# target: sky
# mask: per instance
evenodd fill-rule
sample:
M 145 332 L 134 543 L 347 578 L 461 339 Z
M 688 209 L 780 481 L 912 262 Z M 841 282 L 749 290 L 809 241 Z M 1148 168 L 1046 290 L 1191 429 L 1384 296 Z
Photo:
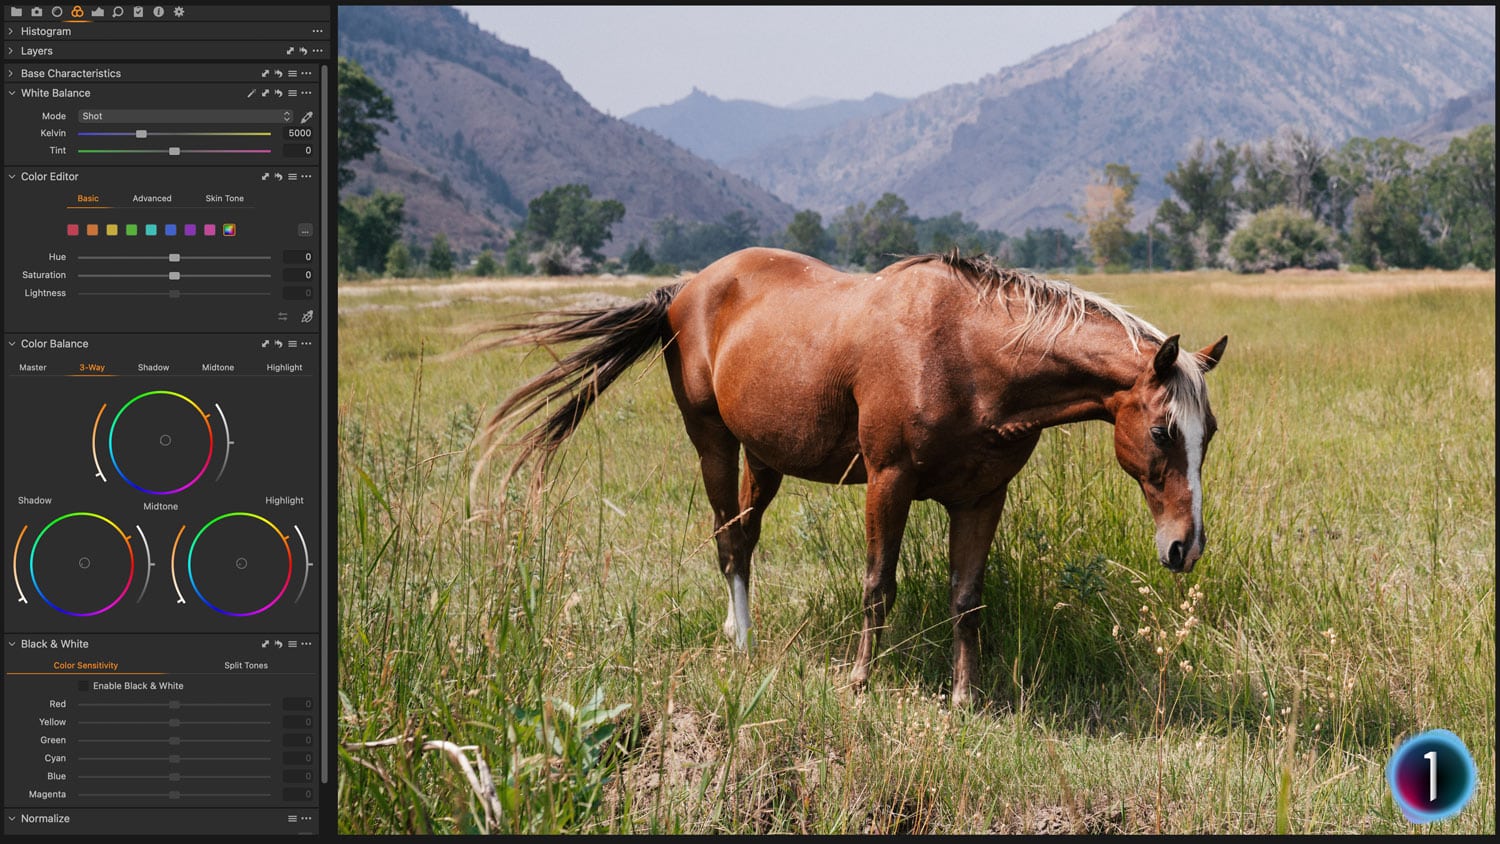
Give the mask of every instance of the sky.
M 878 92 L 908 98 L 957 83 L 968 83 L 1022 61 L 1050 47 L 1078 40 L 1117 21 L 1131 7 L 821 6 L 506 6 L 459 6 L 479 27 L 551 64 L 594 108 L 619 118 L 645 107 L 674 103 L 696 88 L 722 99 L 748 99 L 782 107 L 807 98 L 862 99 Z

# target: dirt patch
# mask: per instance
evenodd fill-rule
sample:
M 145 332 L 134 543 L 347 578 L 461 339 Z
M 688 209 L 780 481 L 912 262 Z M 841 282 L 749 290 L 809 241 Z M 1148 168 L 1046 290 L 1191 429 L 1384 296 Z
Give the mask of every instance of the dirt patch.
M 726 786 L 726 738 L 722 721 L 715 713 L 706 714 L 673 708 L 670 718 L 645 721 L 605 792 L 605 816 L 617 816 L 628 796 L 631 818 L 628 828 L 649 827 L 652 817 L 692 817 L 714 827 L 720 824 L 757 833 L 810 833 L 819 818 L 814 800 L 823 784 L 843 778 L 845 769 L 834 753 L 813 755 L 785 768 L 736 758 Z M 874 811 L 866 818 L 868 828 L 918 829 L 922 812 L 899 807 L 894 811 Z
M 657 801 L 667 799 L 674 792 L 692 793 L 708 777 L 707 793 L 714 793 L 722 786 L 724 742 L 718 716 L 674 708 L 667 718 L 658 720 L 645 729 L 646 735 L 636 751 L 620 766 L 619 775 L 607 788 L 606 805 L 617 807 L 627 793 L 634 811 L 650 814 Z
M 1104 835 L 1152 832 L 1154 825 L 1137 813 L 1127 813 L 1122 802 L 1116 800 L 1113 805 L 1090 810 L 1062 804 L 1033 805 L 1014 812 L 992 824 L 990 832 L 1001 834 L 1044 835 L 1048 834 L 1071 835 L 1079 834 Z
M 988 830 L 992 833 L 1034 835 L 1042 834 L 1097 835 L 1151 834 L 1158 830 L 1180 828 L 1181 818 L 1191 810 L 1179 801 L 1170 800 L 1162 807 L 1160 824 L 1154 797 L 1150 795 L 1132 795 L 1123 797 L 1096 793 L 1089 795 L 1076 795 L 1072 803 L 1055 803 L 1033 804 L 1013 809 L 991 824 Z M 1227 820 L 1221 819 L 1214 825 L 1193 830 L 1193 834 L 1227 834 L 1246 831 L 1229 828 Z
M 1215 282 L 1206 286 L 1207 292 L 1245 298 L 1272 298 L 1280 300 L 1295 300 L 1386 297 L 1441 290 L 1493 290 L 1495 286 L 1495 273 L 1481 271 L 1388 273 L 1351 275 L 1333 271 L 1285 270 L 1262 277 L 1247 277 L 1244 282 Z
M 935 803 L 904 797 L 897 797 L 876 804 L 866 816 L 860 832 L 867 835 L 926 835 L 936 833 L 937 815 Z

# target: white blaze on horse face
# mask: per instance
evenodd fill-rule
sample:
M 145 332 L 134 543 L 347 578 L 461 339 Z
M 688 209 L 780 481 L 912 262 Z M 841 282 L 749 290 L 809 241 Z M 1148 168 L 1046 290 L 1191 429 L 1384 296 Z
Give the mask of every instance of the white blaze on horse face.
M 1177 421 L 1186 452 L 1187 468 L 1187 478 L 1191 492 L 1192 500 L 1193 533 L 1187 548 L 1184 549 L 1184 558 L 1191 564 L 1202 550 L 1200 539 L 1203 535 L 1201 464 L 1203 453 L 1203 443 L 1206 425 L 1203 418 L 1184 418 Z
M 726 617 L 723 627 L 724 634 L 734 641 L 736 648 L 742 651 L 748 651 L 750 622 L 747 584 L 742 576 L 736 574 L 729 577 L 729 600 Z

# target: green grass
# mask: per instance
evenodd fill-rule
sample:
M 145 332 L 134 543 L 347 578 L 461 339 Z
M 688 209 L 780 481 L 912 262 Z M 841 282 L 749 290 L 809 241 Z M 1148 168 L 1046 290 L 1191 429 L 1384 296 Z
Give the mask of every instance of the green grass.
M 1441 726 L 1463 737 L 1477 762 L 1479 786 L 1468 808 L 1432 832 L 1495 833 L 1495 300 L 1492 273 L 1479 286 L 1295 298 L 1244 293 L 1299 281 L 1191 274 L 1085 278 L 1083 282 L 1197 348 L 1229 333 L 1228 354 L 1208 379 L 1220 429 L 1205 463 L 1207 551 L 1191 576 L 1173 576 L 1156 563 L 1151 523 L 1138 489 L 1114 462 L 1108 425 L 1092 423 L 1049 431 L 1012 489 L 988 567 L 981 634 L 980 708 L 954 713 L 944 703 L 951 670 L 945 513 L 928 501 L 914 507 L 903 545 L 897 600 L 867 695 L 852 695 L 847 674 L 857 639 L 863 559 L 863 491 L 788 480 L 768 512 L 751 585 L 756 649 L 739 656 L 719 632 L 727 602 L 696 462 L 659 362 L 635 369 L 604 395 L 558 460 L 546 499 L 524 521 L 469 520 L 467 447 L 481 413 L 551 359 L 514 349 L 437 363 L 464 339 L 454 326 L 567 304 L 595 291 L 638 297 L 652 285 L 614 280 L 447 300 L 410 289 L 357 298 L 392 307 L 346 312 L 339 322 L 339 675 L 342 742 L 412 736 L 474 746 L 495 776 L 502 831 L 800 833 L 1045 831 L 1398 833 L 1410 830 L 1387 793 L 1384 766 L 1403 737 Z M 481 832 L 486 815 L 460 770 L 440 754 L 386 746 L 341 754 L 339 826 L 346 833 Z M 1325 286 L 1377 277 L 1316 277 Z

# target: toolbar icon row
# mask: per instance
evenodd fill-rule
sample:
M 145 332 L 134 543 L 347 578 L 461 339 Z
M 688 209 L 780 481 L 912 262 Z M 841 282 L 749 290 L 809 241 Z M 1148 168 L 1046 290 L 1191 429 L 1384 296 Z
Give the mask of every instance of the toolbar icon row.
M 69 7 L 56 5 L 49 8 L 40 6 L 25 7 L 19 6 L 9 6 L 10 17 L 18 19 L 31 18 L 50 18 L 69 20 L 101 19 L 123 19 L 127 18 L 140 19 L 152 18 L 161 19 L 169 13 L 165 6 L 146 7 L 117 5 L 110 7 L 101 6 L 87 7 L 76 5 Z M 188 11 L 182 6 L 175 6 L 170 10 L 173 17 L 184 18 Z

